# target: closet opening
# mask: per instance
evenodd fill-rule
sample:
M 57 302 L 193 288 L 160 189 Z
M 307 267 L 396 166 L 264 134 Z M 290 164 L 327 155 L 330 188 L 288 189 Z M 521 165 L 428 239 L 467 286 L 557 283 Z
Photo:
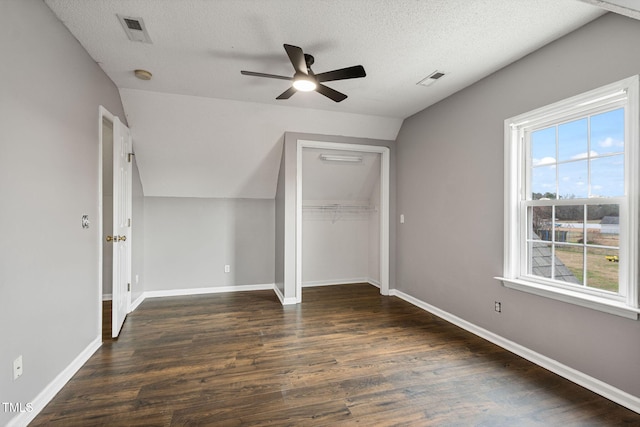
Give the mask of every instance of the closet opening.
M 389 294 L 389 151 L 387 147 L 354 144 L 345 144 L 310 141 L 298 141 L 297 196 L 296 294 L 301 301 L 302 287 L 357 283 L 369 283 L 380 288 L 382 295 Z

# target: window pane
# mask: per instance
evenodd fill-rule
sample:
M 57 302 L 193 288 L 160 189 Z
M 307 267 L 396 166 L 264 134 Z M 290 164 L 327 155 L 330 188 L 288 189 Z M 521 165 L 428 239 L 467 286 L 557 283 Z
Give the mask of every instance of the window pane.
M 546 166 L 536 167 L 532 169 L 531 178 L 531 192 L 532 190 L 531 198 L 532 200 L 545 199 L 556 199 L 556 168 L 555 164 L 550 166 Z
M 588 198 L 588 160 L 582 160 L 559 165 L 558 166 L 558 190 L 559 198 L 569 199 L 576 198 Z
M 587 158 L 588 152 L 588 122 L 586 117 L 582 119 L 567 123 L 558 126 L 558 161 L 581 159 Z
M 550 241 L 552 240 L 551 233 L 552 228 L 553 208 L 552 206 L 529 207 L 529 234 L 528 238 L 532 240 L 543 240 Z
M 615 249 L 607 249 L 587 247 L 587 276 L 586 285 L 589 287 L 619 293 L 619 286 L 618 282 L 619 278 L 619 251 Z
M 581 246 L 573 246 L 558 244 L 555 249 L 555 271 L 554 278 L 557 280 L 575 284 L 583 284 L 584 260 L 584 248 Z
M 587 228 L 587 244 L 592 245 L 619 247 L 619 205 L 615 204 L 606 204 L 604 205 L 591 205 L 587 207 L 587 217 L 588 221 Z
M 608 197 L 624 196 L 624 155 L 610 156 L 612 157 L 595 158 L 590 160 L 591 174 L 591 196 Z
M 555 127 L 543 129 L 531 133 L 531 162 L 532 166 L 546 165 L 551 164 L 556 162 L 556 142 Z
M 557 222 L 559 227 L 569 227 L 573 228 L 582 227 L 584 220 L 584 205 L 569 205 L 567 206 L 556 206 L 556 211 L 555 213 Z
M 600 155 L 614 153 L 620 153 L 624 151 L 624 108 L 619 109 L 596 115 L 591 117 L 591 149 Z
M 556 206 L 555 209 L 556 223 L 555 240 L 556 242 L 583 243 L 584 235 L 584 205 L 571 205 L 569 206 Z
M 552 270 L 552 255 L 551 244 L 539 242 L 529 242 L 528 247 L 528 273 L 537 276 L 547 278 L 551 278 Z

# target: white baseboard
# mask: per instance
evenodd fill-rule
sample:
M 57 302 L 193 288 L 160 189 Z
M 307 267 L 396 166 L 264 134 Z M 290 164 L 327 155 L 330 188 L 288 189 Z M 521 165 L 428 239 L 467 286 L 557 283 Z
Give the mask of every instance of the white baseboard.
M 378 288 L 382 287 L 381 286 L 381 283 L 377 280 L 375 280 L 370 278 L 370 279 L 367 280 L 367 283 Z
M 88 360 L 102 344 L 102 337 L 98 336 L 95 340 L 88 345 L 72 362 L 49 383 L 31 402 L 33 410 L 28 412 L 22 412 L 17 415 L 8 422 L 7 427 L 18 427 L 27 426 L 44 408 Z
M 103 294 L 102 297 L 102 301 L 112 301 L 113 297 L 112 299 L 112 294 Z
M 267 290 L 274 290 L 274 283 L 269 284 L 242 285 L 234 286 L 208 287 L 200 288 L 178 289 L 150 291 L 145 291 L 143 295 L 144 299 L 151 298 L 178 296 L 205 294 L 246 291 Z
M 142 293 L 131 305 L 129 313 L 133 311 L 147 298 L 156 298 L 176 296 L 181 296 L 230 292 L 252 291 L 261 290 L 274 290 L 280 301 L 284 305 L 296 304 L 300 302 L 295 298 L 285 298 L 275 284 L 257 284 L 255 285 L 245 285 L 218 287 L 179 289 L 169 290 L 147 291 Z
M 300 301 L 296 298 L 295 297 L 291 298 L 285 298 L 280 289 L 275 285 L 274 284 L 273 289 L 280 301 L 282 305 L 291 305 L 298 304 Z
M 302 287 L 310 287 L 329 286 L 350 284 L 367 283 L 371 284 L 375 286 L 380 287 L 378 282 L 366 277 L 362 277 L 360 278 L 336 279 L 332 280 L 306 281 L 302 283 Z
M 538 365 L 567 379 L 598 394 L 635 412 L 640 413 L 640 397 L 635 396 L 568 366 L 478 326 L 396 289 L 391 289 L 389 295 L 398 297 L 449 322 L 493 343 Z
M 139 305 L 144 301 L 145 297 L 145 293 L 143 292 L 136 300 L 132 302 L 131 306 L 129 308 L 129 312 L 131 312 L 138 308 Z

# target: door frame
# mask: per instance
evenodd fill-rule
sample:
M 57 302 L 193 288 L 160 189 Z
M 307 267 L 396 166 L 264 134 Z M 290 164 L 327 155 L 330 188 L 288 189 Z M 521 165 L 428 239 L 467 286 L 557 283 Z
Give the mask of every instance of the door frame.
M 296 299 L 299 304 L 302 300 L 302 222 L 302 189 L 303 185 L 302 172 L 302 153 L 304 148 L 317 148 L 321 149 L 371 153 L 377 153 L 381 155 L 380 170 L 380 249 L 380 294 L 389 296 L 390 264 L 389 256 L 390 234 L 390 197 L 389 193 L 390 183 L 390 148 L 383 146 L 304 140 L 297 140 L 296 164 L 297 181 L 296 188 Z
M 104 203 L 103 200 L 103 146 L 103 120 L 106 119 L 113 124 L 116 117 L 101 105 L 99 106 L 98 129 L 99 136 L 98 143 L 98 222 L 98 237 L 97 241 L 98 247 L 98 297 L 97 308 L 98 329 L 97 333 L 102 341 L 103 315 L 103 258 L 104 256 L 102 239 L 104 235 L 103 216 Z

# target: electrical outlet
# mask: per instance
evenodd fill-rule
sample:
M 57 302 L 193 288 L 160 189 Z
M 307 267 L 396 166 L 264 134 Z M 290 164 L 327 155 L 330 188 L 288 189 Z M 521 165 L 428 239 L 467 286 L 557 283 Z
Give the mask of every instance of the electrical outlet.
M 501 302 L 496 301 L 494 307 L 495 311 L 499 313 L 501 313 L 502 309 Z
M 23 373 L 23 368 L 22 355 L 19 355 L 13 362 L 13 379 L 15 380 L 19 378 Z
M 225 265 L 224 268 L 224 272 L 226 273 L 230 273 L 230 265 Z

